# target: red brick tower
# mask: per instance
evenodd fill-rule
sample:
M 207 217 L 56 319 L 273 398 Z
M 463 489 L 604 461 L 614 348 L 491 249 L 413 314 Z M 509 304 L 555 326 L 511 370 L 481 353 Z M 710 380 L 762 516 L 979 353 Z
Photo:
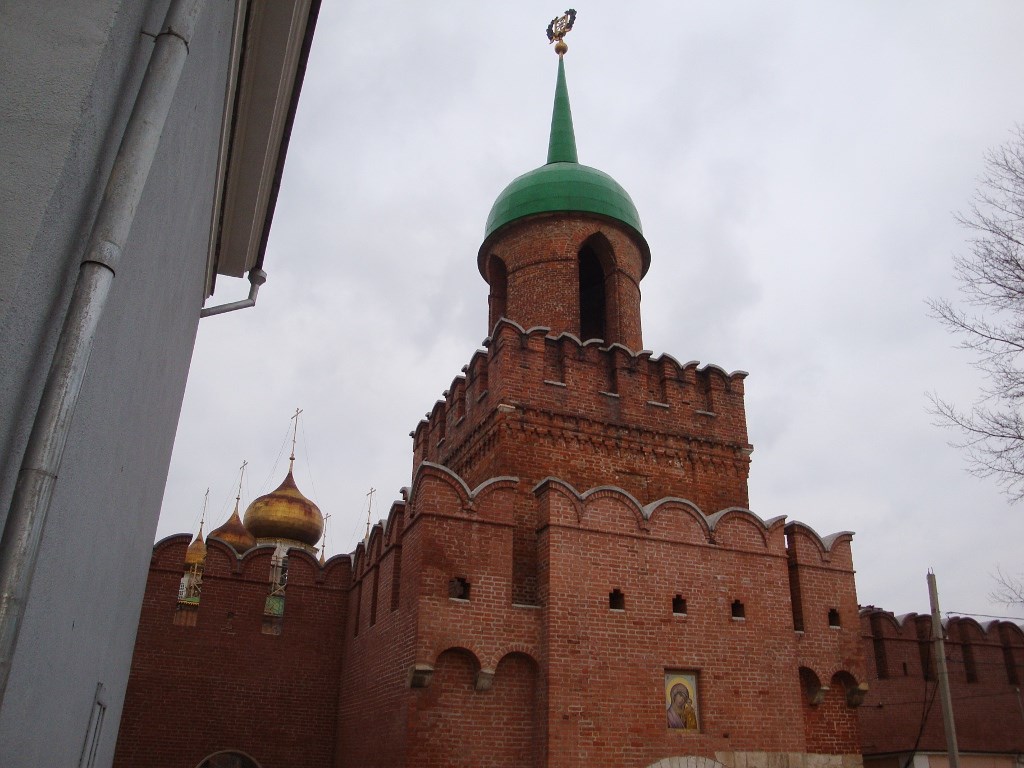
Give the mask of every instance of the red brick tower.
M 864 693 L 849 533 L 822 538 L 803 524 L 761 519 L 746 509 L 749 456 L 743 400 L 744 375 L 642 351 L 639 284 L 651 260 L 630 196 L 609 176 L 578 161 L 561 50 L 547 164 L 514 180 L 499 196 L 488 219 L 477 265 L 489 286 L 488 340 L 414 432 L 413 485 L 353 555 L 353 589 L 348 609 L 336 762 L 337 766 L 698 766 L 714 760 L 729 766 L 820 766 L 859 763 L 855 707 Z
M 477 262 L 489 286 L 488 339 L 414 433 L 412 484 L 353 554 L 317 564 L 314 546 L 323 518 L 290 481 L 211 534 L 201 568 L 184 535 L 157 544 L 151 568 L 116 764 L 138 766 L 303 766 L 332 764 L 337 768 L 540 768 L 853 768 L 860 764 L 856 708 L 865 695 L 849 532 L 822 537 L 802 523 L 762 519 L 746 508 L 750 455 L 743 401 L 744 375 L 642 350 L 639 285 L 652 259 L 633 202 L 611 177 L 577 160 L 564 66 L 565 36 L 576 12 L 569 11 L 549 29 L 559 60 L 548 163 L 512 181 L 492 206 Z M 179 713 L 201 705 L 201 723 L 182 739 Z M 179 582 L 186 599 L 175 606 Z

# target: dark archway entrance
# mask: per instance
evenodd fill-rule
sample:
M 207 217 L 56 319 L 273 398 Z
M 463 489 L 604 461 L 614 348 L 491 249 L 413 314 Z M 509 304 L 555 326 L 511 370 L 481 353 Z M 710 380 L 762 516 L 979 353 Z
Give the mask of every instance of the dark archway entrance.
M 257 762 L 247 755 L 243 753 L 235 751 L 223 751 L 211 755 L 201 762 L 197 768 L 260 768 Z

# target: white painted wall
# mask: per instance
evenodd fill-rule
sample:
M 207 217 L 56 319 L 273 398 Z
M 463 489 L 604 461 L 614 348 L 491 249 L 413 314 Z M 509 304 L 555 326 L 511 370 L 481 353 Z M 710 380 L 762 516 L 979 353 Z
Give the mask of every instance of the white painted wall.
M 96 766 L 111 763 L 149 558 L 201 308 L 234 4 L 225 0 L 206 2 L 166 129 L 98 335 L 60 471 L 0 720 L 0 761 L 5 766 L 78 766 L 98 682 L 103 684 L 107 706 Z M 157 31 L 168 0 L 87 0 L 25 0 L 0 4 L 0 156 L 5 159 L 0 186 L 0 520 L 6 518 L 22 456 L 93 215 L 154 41 L 141 33 Z

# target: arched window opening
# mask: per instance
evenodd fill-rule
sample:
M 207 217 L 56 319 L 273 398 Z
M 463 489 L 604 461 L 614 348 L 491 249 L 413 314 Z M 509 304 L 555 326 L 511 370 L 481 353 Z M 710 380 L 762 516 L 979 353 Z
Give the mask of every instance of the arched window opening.
M 589 240 L 580 250 L 578 258 L 579 280 L 580 340 L 598 339 L 607 340 L 606 311 L 606 273 L 599 254 Z
M 498 320 L 506 315 L 507 307 L 507 268 L 502 259 L 492 254 L 488 260 L 487 271 L 487 277 L 490 290 L 488 299 L 489 315 L 489 321 L 488 334 L 492 331 Z
M 844 691 L 847 708 L 859 708 L 863 703 L 864 699 L 869 687 L 864 683 L 859 683 L 849 672 L 840 670 L 833 675 L 831 682 L 832 688 L 840 688 Z
M 208 756 L 197 768 L 259 768 L 258 764 L 251 758 L 243 753 L 232 751 L 225 751 Z
M 616 588 L 609 594 L 609 610 L 625 610 L 625 600 L 624 595 L 620 589 Z
M 734 619 L 745 619 L 745 605 L 738 599 L 733 601 L 731 608 L 731 617 Z
M 801 666 L 798 671 L 806 702 L 809 706 L 816 707 L 820 705 L 824 700 L 826 695 L 830 688 L 822 685 L 818 677 L 811 669 Z

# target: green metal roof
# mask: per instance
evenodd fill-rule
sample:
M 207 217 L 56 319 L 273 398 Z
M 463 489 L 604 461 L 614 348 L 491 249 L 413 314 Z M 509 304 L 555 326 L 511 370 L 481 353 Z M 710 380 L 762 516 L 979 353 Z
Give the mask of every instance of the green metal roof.
M 578 163 L 574 132 L 563 61 L 560 56 L 549 143 L 547 164 L 514 179 L 499 195 L 492 207 L 485 226 L 485 240 L 503 226 L 530 215 L 553 212 L 586 212 L 608 217 L 627 225 L 643 240 L 641 223 L 636 207 L 627 192 L 609 174 Z
M 558 70 L 554 103 L 549 141 L 547 163 L 564 162 L 577 163 L 578 159 L 571 111 L 565 74 L 564 61 L 560 55 Z
M 550 212 L 586 212 L 607 216 L 624 223 L 642 235 L 642 228 L 638 213 L 628 193 L 609 175 L 591 167 L 569 162 L 555 162 L 540 167 L 513 180 L 499 195 L 492 207 L 486 223 L 485 238 L 504 225 L 529 215 Z

